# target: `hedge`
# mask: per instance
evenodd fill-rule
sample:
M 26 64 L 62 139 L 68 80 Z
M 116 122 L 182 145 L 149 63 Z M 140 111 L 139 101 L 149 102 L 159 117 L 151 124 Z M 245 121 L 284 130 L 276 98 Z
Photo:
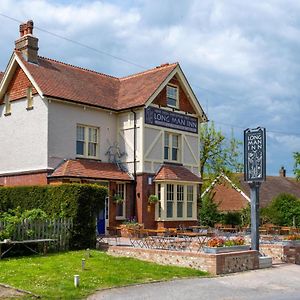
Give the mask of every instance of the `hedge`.
M 3 212 L 20 207 L 22 211 L 36 208 L 40 208 L 52 217 L 73 217 L 73 229 L 71 234 L 70 245 L 70 249 L 77 249 L 94 248 L 96 239 L 96 217 L 100 210 L 104 208 L 105 198 L 108 192 L 106 187 L 93 184 L 64 184 L 56 186 L 35 186 L 13 187 L 0 187 L 0 212 Z

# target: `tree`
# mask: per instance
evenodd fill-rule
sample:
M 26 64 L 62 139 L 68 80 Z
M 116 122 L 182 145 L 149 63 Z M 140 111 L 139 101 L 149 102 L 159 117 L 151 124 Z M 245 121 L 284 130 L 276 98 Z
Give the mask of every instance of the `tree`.
M 206 123 L 200 127 L 200 174 L 203 179 L 204 172 L 210 175 L 216 175 L 220 173 L 241 172 L 244 165 L 241 162 L 241 154 L 240 147 L 242 143 L 234 138 L 233 132 L 230 139 L 226 139 L 222 132 L 215 129 L 214 123 L 212 121 L 210 124 Z
M 297 180 L 300 181 L 300 152 L 294 152 L 294 154 L 293 154 L 295 162 L 294 167 L 294 173 L 296 177 Z
M 201 225 L 210 226 L 214 227 L 213 226 L 220 221 L 221 214 L 219 213 L 218 208 L 218 204 L 216 204 L 213 200 L 213 196 L 211 193 L 207 193 L 203 198 L 201 202 L 201 209 L 199 213 L 200 221 Z

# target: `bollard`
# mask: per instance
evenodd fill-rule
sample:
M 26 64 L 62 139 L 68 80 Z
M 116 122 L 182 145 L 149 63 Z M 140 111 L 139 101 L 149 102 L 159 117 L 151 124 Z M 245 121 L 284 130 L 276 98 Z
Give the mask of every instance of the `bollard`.
M 85 260 L 86 259 L 82 258 L 82 263 L 81 261 L 82 269 L 83 271 L 85 268 Z
M 77 287 L 79 286 L 79 282 L 80 280 L 79 279 L 79 275 L 74 275 L 74 286 Z
M 86 257 L 89 258 L 90 256 L 90 249 L 88 247 L 86 250 Z

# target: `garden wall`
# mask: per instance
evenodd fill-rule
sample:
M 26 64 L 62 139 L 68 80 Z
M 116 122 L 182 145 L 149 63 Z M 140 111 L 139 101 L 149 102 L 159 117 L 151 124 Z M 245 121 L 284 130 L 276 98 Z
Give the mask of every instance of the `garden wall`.
M 213 254 L 197 253 L 177 251 L 171 251 L 152 249 L 135 248 L 122 246 L 109 246 L 107 250 L 109 255 L 118 256 L 123 256 L 136 258 L 141 260 L 153 262 L 164 265 L 172 265 L 184 267 L 188 267 L 209 272 L 209 273 L 214 275 L 238 272 L 249 270 L 258 269 L 259 265 L 258 258 L 258 252 L 253 250 L 218 254 Z
M 264 255 L 271 256 L 273 260 L 273 262 L 278 263 L 287 263 L 300 264 L 300 244 L 295 246 L 296 245 L 270 244 L 261 244 L 260 247 L 260 252 L 264 254 Z

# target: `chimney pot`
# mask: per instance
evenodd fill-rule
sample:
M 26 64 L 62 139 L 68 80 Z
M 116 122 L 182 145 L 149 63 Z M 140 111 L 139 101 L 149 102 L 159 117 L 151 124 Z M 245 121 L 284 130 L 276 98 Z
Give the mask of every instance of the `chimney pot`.
M 32 20 L 27 21 L 27 22 L 20 25 L 20 37 L 19 39 L 15 41 L 15 49 L 21 51 L 22 54 L 25 60 L 32 63 L 38 64 L 38 39 L 32 35 L 33 31 L 34 24 Z

